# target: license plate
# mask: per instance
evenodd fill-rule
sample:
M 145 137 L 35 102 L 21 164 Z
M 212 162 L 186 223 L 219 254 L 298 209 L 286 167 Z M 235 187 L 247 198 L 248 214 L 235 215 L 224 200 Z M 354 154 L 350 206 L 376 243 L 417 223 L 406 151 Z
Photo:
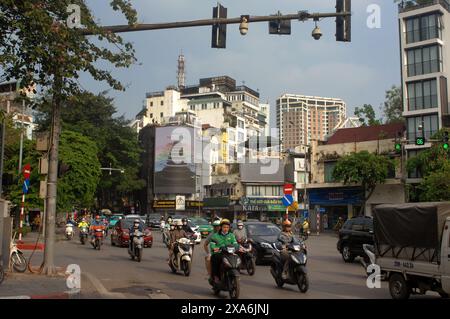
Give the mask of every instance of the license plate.
M 209 232 L 206 231 L 202 232 L 202 234 L 207 235 L 208 233 Z

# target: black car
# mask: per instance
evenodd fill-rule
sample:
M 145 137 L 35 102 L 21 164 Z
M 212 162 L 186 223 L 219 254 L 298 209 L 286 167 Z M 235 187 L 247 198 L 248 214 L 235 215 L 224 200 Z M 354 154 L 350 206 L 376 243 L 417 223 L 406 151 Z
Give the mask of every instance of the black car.
M 280 228 L 273 224 L 272 223 L 255 221 L 250 221 L 244 223 L 247 233 L 248 238 L 252 240 L 253 250 L 254 254 L 256 258 L 256 263 L 259 264 L 266 262 L 270 262 L 272 259 L 272 244 L 277 241 L 278 236 L 281 232 Z
M 343 226 L 339 232 L 339 239 L 337 243 L 337 249 L 341 254 L 344 261 L 349 263 L 354 261 L 355 258 L 359 256 L 362 257 L 367 258 L 364 252 L 363 248 L 363 244 L 367 244 L 374 245 L 373 226 L 373 219 L 370 217 L 356 217 L 350 219 L 345 222 Z
M 147 217 L 146 221 L 147 225 L 151 227 L 153 229 L 159 229 L 160 227 L 161 219 L 161 215 L 157 214 L 148 214 Z

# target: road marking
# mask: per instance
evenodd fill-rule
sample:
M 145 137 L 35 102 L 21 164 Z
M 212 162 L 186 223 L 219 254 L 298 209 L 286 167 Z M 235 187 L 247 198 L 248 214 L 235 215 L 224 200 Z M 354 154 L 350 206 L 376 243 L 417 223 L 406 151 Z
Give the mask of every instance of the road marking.
M 171 299 L 168 295 L 161 293 L 154 293 L 152 294 L 148 294 L 148 296 L 152 299 Z
M 0 297 L 0 299 L 31 299 L 31 297 L 29 296 L 11 296 L 7 297 Z
M 98 293 L 107 298 L 118 299 L 126 299 L 125 295 L 121 293 L 115 293 L 109 292 L 97 278 L 91 274 L 84 271 L 82 275 L 85 275 L 96 289 Z

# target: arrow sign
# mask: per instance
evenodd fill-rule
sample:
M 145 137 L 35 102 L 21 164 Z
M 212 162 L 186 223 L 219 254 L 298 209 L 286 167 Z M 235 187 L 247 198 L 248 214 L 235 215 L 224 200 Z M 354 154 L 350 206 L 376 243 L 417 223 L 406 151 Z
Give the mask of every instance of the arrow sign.
M 23 184 L 23 188 L 22 189 L 24 194 L 27 194 L 29 190 L 30 186 L 30 182 L 29 179 L 26 179 Z
M 30 164 L 26 164 L 23 168 L 23 171 L 22 169 L 24 179 L 27 180 L 30 178 L 31 172 L 31 168 Z
M 291 195 L 286 195 L 282 198 L 282 202 L 284 206 L 288 207 L 292 205 L 294 201 L 293 196 Z

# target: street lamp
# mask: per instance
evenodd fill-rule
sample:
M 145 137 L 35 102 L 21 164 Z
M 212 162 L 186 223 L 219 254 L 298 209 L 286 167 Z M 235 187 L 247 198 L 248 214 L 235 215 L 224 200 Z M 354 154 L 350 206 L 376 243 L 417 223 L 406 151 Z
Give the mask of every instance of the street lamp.
M 241 16 L 241 20 L 239 28 L 240 33 L 244 36 L 248 33 L 249 27 L 248 22 L 249 16 Z
M 109 175 L 112 175 L 112 171 L 120 171 L 121 174 L 124 174 L 125 172 L 125 170 L 121 168 L 111 168 L 112 164 L 110 162 L 110 167 L 104 168 L 100 168 L 100 170 L 102 170 L 109 171 Z

